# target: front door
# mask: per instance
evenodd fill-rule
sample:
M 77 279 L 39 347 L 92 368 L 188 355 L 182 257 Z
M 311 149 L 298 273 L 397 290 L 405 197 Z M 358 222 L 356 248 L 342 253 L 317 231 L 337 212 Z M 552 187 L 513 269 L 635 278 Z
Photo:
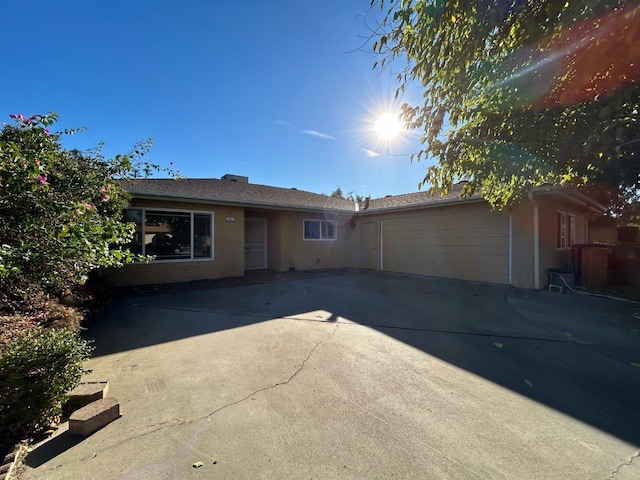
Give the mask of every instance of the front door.
M 267 268 L 267 221 L 263 218 L 245 218 L 245 270 L 258 270 Z
M 360 225 L 362 237 L 361 248 L 362 246 L 362 268 L 376 270 L 378 269 L 378 261 L 379 257 L 378 246 L 378 227 L 377 222 L 373 221 L 363 222 Z

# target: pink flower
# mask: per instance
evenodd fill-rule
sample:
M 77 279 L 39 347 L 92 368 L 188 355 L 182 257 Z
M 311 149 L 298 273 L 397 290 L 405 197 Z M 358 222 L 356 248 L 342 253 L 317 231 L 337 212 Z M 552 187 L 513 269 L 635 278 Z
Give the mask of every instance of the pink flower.
M 105 202 L 109 201 L 110 197 L 109 195 L 105 194 L 102 199 L 103 202 Z
M 42 175 L 38 175 L 37 179 L 43 184 L 47 184 L 47 177 Z
M 91 210 L 93 207 L 90 203 L 87 203 L 86 202 L 85 207 L 87 210 Z
M 106 189 L 104 186 L 102 186 L 99 188 L 99 192 L 101 193 L 105 193 Z
M 82 210 L 78 209 L 76 211 L 77 216 L 78 215 L 83 215 L 84 212 Z
M 37 165 L 40 165 L 41 163 L 39 159 L 36 159 L 35 162 Z
M 45 129 L 44 131 L 47 135 L 48 134 L 50 133 L 49 129 Z

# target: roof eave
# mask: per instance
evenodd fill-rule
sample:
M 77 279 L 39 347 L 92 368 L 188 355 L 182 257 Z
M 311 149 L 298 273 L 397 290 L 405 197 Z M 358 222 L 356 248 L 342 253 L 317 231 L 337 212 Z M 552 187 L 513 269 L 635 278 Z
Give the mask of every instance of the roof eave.
M 220 205 L 238 207 L 247 207 L 262 208 L 276 210 L 329 212 L 343 214 L 354 214 L 355 210 L 342 209 L 327 207 L 296 205 L 268 202 L 248 201 L 236 201 L 220 199 L 207 199 L 200 196 L 186 195 L 175 193 L 170 194 L 162 193 L 155 193 L 147 191 L 139 191 L 131 189 L 127 191 L 135 199 L 158 200 L 177 201 L 184 202 L 189 201 L 211 205 Z
M 548 187 L 543 186 L 537 187 L 531 190 L 534 195 L 558 195 L 582 206 L 582 207 L 597 213 L 603 213 L 607 210 L 605 206 L 573 188 L 561 187 Z
M 405 210 L 405 211 L 429 208 L 435 208 L 445 206 L 474 203 L 487 202 L 481 197 L 467 197 L 465 198 L 459 198 L 442 200 L 438 200 L 426 203 L 412 204 L 397 206 L 376 208 L 371 210 L 361 211 L 357 212 L 357 216 L 365 215 L 382 214 L 390 212 Z

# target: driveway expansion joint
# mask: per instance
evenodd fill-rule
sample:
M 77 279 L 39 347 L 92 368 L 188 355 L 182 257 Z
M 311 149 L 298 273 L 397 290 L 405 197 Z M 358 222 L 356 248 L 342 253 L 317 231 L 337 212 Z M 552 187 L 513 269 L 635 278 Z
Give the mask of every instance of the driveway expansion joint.
M 631 455 L 627 461 L 622 463 L 615 468 L 616 469 L 611 472 L 612 473 L 607 476 L 605 480 L 613 480 L 615 476 L 619 473 L 620 469 L 621 469 L 626 466 L 630 466 L 636 459 L 640 458 L 640 451 L 636 451 L 633 455 Z

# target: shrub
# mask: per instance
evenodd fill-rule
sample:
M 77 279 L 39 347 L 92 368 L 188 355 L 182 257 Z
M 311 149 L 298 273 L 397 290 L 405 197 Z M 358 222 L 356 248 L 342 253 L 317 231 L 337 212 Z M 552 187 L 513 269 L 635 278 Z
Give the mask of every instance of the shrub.
M 6 447 L 33 432 L 37 432 L 49 426 L 61 412 L 66 393 L 77 386 L 86 371 L 82 364 L 90 357 L 91 347 L 77 333 L 62 329 L 53 329 L 46 331 L 33 329 L 4 349 L 0 355 L 0 440 L 0 444 L 4 442 Z
M 30 116 L 12 115 L 15 125 L 5 125 L 0 132 L 0 292 L 5 292 L 9 299 L 27 301 L 38 292 L 57 295 L 66 288 L 83 282 L 91 270 L 101 267 L 119 266 L 137 259 L 126 247 L 133 235 L 134 225 L 125 221 L 122 214 L 129 198 L 116 179 L 135 175 L 141 162 L 139 158 L 147 152 L 148 144 L 139 145 L 131 155 L 117 155 L 111 159 L 104 158 L 98 149 L 85 152 L 64 149 L 60 143 L 61 137 L 74 131 L 51 133 L 48 128 L 58 119 L 55 114 Z M 144 164 L 147 173 L 158 166 Z

